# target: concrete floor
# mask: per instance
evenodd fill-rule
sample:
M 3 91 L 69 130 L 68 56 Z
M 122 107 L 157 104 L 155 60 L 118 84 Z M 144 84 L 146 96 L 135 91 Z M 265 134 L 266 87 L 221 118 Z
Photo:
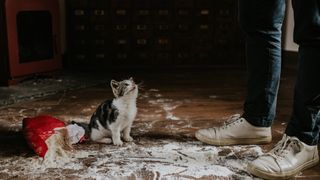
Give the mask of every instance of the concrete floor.
M 70 91 L 66 91 L 39 99 L 29 100 L 0 108 L 0 165 L 0 179 L 40 179 L 44 178 L 95 179 L 95 175 L 86 176 L 85 171 L 97 165 L 99 150 L 115 152 L 103 154 L 112 160 L 118 151 L 127 151 L 133 148 L 133 153 L 144 153 L 143 149 L 158 147 L 177 143 L 181 145 L 181 151 L 177 150 L 179 157 L 189 158 L 191 162 L 196 159 L 183 152 L 184 148 L 193 148 L 200 152 L 204 152 L 206 148 L 216 148 L 217 155 L 233 162 L 240 161 L 245 165 L 254 158 L 252 154 L 244 154 L 245 151 L 252 148 L 256 149 L 261 147 L 264 152 L 270 150 L 281 138 L 291 113 L 292 97 L 292 89 L 294 85 L 294 70 L 284 70 L 279 93 L 277 116 L 273 126 L 273 140 L 271 144 L 258 147 L 246 146 L 240 147 L 241 151 L 237 151 L 238 147 L 215 147 L 202 144 L 194 140 L 194 133 L 197 129 L 210 127 L 221 124 L 230 115 L 242 112 L 242 106 L 246 91 L 246 81 L 245 71 L 240 69 L 203 69 L 199 70 L 184 70 L 154 71 L 148 70 L 129 72 L 116 72 L 104 75 L 107 82 L 113 78 L 119 80 L 125 77 L 134 77 L 137 83 L 142 82 L 138 103 L 138 114 L 133 126 L 132 134 L 135 140 L 133 143 L 126 143 L 122 148 L 89 143 L 75 145 L 75 152 L 96 152 L 88 156 L 74 157 L 74 159 L 81 160 L 82 167 L 77 169 L 57 167 L 44 169 L 30 173 L 28 168 L 23 168 L 17 164 L 23 164 L 25 159 L 32 161 L 38 158 L 27 146 L 21 133 L 21 123 L 23 118 L 44 114 L 56 117 L 66 122 L 75 121 L 87 122 L 97 106 L 104 100 L 112 97 L 111 89 L 107 86 L 109 82 L 91 87 Z M 189 167 L 182 171 L 160 176 L 161 170 L 154 168 L 151 172 L 148 168 L 155 166 L 159 161 L 144 160 L 140 157 L 139 162 L 146 163 L 144 167 L 132 174 L 118 173 L 118 177 L 111 169 L 100 171 L 99 177 L 103 179 L 107 177 L 112 177 L 128 179 L 135 179 L 139 178 L 148 179 L 158 178 L 171 179 L 233 179 L 254 178 L 243 169 L 228 165 L 231 174 L 227 175 L 214 172 L 201 176 L 187 172 Z M 313 168 L 300 173 L 296 179 L 320 179 L 320 164 Z M 122 158 L 113 159 L 120 168 L 128 167 L 128 161 L 135 162 L 127 159 L 125 152 Z M 224 161 L 214 161 L 222 167 Z M 229 152 L 239 152 L 231 156 Z M 7 162 L 16 162 L 11 164 Z M 171 157 L 169 152 L 168 157 Z

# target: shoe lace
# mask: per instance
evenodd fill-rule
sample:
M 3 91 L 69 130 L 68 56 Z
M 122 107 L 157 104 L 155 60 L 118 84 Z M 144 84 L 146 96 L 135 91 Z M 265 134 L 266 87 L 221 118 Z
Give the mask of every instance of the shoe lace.
M 224 123 L 222 128 L 226 128 L 228 127 L 236 124 L 243 121 L 243 117 L 242 119 L 240 114 L 235 114 L 231 116 L 224 122 Z
M 298 139 L 290 137 L 291 136 L 284 135 L 281 141 L 279 141 L 271 151 L 265 154 L 265 155 L 270 156 L 274 158 L 278 164 L 279 166 L 278 160 L 280 160 L 284 158 L 288 152 L 294 151 L 296 152 L 300 152 L 302 147 L 303 147 L 301 143 Z

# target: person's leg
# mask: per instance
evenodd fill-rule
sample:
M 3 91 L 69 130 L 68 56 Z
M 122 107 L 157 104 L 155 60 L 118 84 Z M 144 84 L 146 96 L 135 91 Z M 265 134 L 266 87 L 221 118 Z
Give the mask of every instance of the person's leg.
M 260 177 L 271 179 L 289 177 L 293 176 L 303 170 L 314 166 L 319 162 L 319 158 L 317 146 L 319 138 L 320 120 L 320 61 L 320 0 L 293 0 L 293 4 L 295 20 L 294 38 L 295 42 L 299 44 L 299 63 L 298 74 L 294 94 L 294 101 L 292 117 L 288 125 L 283 139 L 268 153 L 258 158 L 248 166 L 249 172 Z
M 248 74 L 248 79 L 247 96 L 244 105 L 244 113 L 242 116 L 250 123 L 255 126 L 262 127 L 270 127 L 275 116 L 277 96 L 280 79 L 281 63 L 281 30 L 285 12 L 285 0 L 239 0 L 240 20 L 240 24 L 246 35 L 246 55 Z
M 248 70 L 248 92 L 244 106 L 244 115 L 232 118 L 231 122 L 226 122 L 225 126 L 198 130 L 195 135 L 197 139 L 208 144 L 219 145 L 250 144 L 262 144 L 271 142 L 271 125 L 275 115 L 276 102 L 280 76 L 281 62 L 281 29 L 285 11 L 285 0 L 239 0 L 239 18 L 241 27 L 246 35 L 246 55 Z
M 310 0 L 306 1 L 300 0 L 293 0 L 293 4 L 295 20 L 294 39 L 299 46 L 299 66 L 297 79 L 294 94 L 294 101 L 292 117 L 286 129 L 286 134 L 290 136 L 295 136 L 305 143 L 311 145 L 316 145 L 318 144 L 320 128 L 320 0 Z

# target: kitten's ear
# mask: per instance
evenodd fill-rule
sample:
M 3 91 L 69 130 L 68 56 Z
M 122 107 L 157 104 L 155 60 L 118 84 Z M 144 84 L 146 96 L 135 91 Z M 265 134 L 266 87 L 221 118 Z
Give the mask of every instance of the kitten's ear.
M 129 78 L 130 81 L 134 81 L 132 77 Z
M 110 84 L 114 95 L 116 97 L 118 97 L 118 89 L 117 91 L 119 84 L 120 83 L 114 80 L 111 80 Z
M 116 80 L 111 80 L 110 84 L 112 88 L 117 88 L 119 86 L 119 82 L 115 81 Z

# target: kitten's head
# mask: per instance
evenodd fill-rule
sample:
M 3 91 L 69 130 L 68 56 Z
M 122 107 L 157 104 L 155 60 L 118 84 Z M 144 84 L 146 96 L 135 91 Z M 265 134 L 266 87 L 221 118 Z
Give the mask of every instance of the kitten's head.
M 136 84 L 135 83 L 132 77 L 130 79 L 121 81 L 120 82 L 113 80 L 111 80 L 111 86 L 113 93 L 116 98 L 124 96 L 132 96 L 133 98 L 137 98 L 138 92 L 138 85 Z

